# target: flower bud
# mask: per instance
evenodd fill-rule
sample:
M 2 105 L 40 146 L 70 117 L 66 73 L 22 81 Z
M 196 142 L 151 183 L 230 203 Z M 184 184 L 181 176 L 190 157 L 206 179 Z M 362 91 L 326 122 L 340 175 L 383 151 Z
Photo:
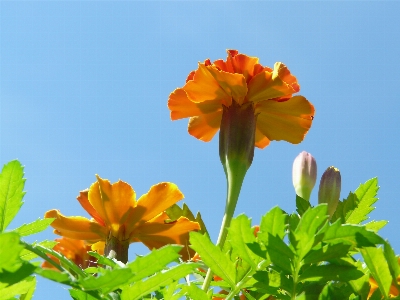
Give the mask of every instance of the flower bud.
M 328 213 L 331 218 L 334 213 L 339 202 L 341 187 L 341 177 L 339 169 L 335 168 L 336 167 L 331 166 L 324 172 L 321 178 L 318 195 L 318 204 L 324 203 L 328 203 Z
M 317 170 L 316 160 L 314 158 L 310 153 L 303 151 L 296 157 L 293 163 L 292 178 L 294 187 L 297 195 L 308 201 L 309 201 L 312 190 L 314 187 L 316 182 Z

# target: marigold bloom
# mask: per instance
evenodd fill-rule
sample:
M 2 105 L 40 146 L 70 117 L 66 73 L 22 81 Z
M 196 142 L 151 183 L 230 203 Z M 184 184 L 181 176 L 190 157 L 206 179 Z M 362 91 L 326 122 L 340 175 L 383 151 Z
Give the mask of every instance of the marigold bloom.
M 59 239 L 54 239 L 59 243 L 54 246 L 53 250 L 63 255 L 67 258 L 72 261 L 83 269 L 87 268 L 87 267 L 96 265 L 96 258 L 92 257 L 88 254 L 88 251 L 92 251 L 91 246 L 83 240 L 79 240 L 63 237 Z M 43 268 L 49 268 L 57 270 L 54 266 L 47 261 L 44 261 L 42 265 Z M 55 256 L 49 255 L 52 260 L 58 263 L 60 262 Z M 104 254 L 101 251 L 100 254 Z
M 75 239 L 86 240 L 92 243 L 98 242 L 102 245 L 112 238 L 124 243 L 142 242 L 150 249 L 159 248 L 167 244 L 178 244 L 187 246 L 180 251 L 185 260 L 189 258 L 188 240 L 190 231 L 201 229 L 199 224 L 182 217 L 173 222 L 169 222 L 169 216 L 164 212 L 170 206 L 183 199 L 183 195 L 175 184 L 166 182 L 160 183 L 151 187 L 148 193 L 144 194 L 136 201 L 135 191 L 128 183 L 121 181 L 112 184 L 108 181 L 97 176 L 97 181 L 91 185 L 89 190 L 81 191 L 77 199 L 85 210 L 92 216 L 91 220 L 80 216 L 66 217 L 57 210 L 51 210 L 45 213 L 45 218 L 55 218 L 51 226 L 55 228 L 54 232 L 59 235 Z M 99 249 L 98 245 L 94 244 L 92 249 Z
M 279 62 L 275 64 L 273 69 L 260 65 L 257 58 L 238 53 L 236 50 L 228 50 L 228 55 L 226 61 L 220 59 L 212 63 L 208 59 L 203 63 L 199 63 L 198 69 L 190 73 L 184 86 L 171 93 L 168 102 L 172 120 L 190 117 L 188 130 L 191 135 L 203 141 L 210 141 L 220 128 L 222 115 L 224 106 L 229 108 L 234 101 L 240 106 L 248 103 L 252 104 L 256 116 L 255 147 L 264 148 L 273 140 L 284 140 L 296 144 L 301 142 L 311 125 L 315 111 L 313 105 L 302 96 L 292 96 L 292 94 L 297 93 L 300 88 L 296 78 L 292 75 L 284 64 Z

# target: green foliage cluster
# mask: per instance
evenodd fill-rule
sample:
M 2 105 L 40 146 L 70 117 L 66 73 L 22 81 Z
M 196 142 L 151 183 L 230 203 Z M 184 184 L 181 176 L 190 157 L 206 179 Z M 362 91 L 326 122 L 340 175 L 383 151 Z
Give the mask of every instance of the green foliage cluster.
M 31 299 L 35 289 L 37 275 L 68 286 L 71 297 L 75 299 L 209 299 L 216 296 L 227 299 L 239 299 L 239 295 L 248 299 L 367 299 L 370 289 L 369 281 L 372 276 L 379 287 L 370 299 L 388 299 L 391 286 L 400 290 L 397 281 L 400 271 L 398 260 L 390 244 L 377 234 L 388 221 L 372 221 L 364 224 L 377 199 L 378 183 L 375 177 L 361 185 L 345 199 L 340 202 L 334 215 L 329 219 L 326 203 L 312 207 L 309 202 L 297 196 L 296 201 L 297 212 L 289 214 L 278 207 L 272 209 L 263 216 L 257 232 L 246 215 L 240 215 L 232 220 L 226 243 L 222 250 L 211 241 L 203 224 L 202 232 L 191 232 L 190 245 L 202 258 L 197 262 L 184 262 L 179 259 L 181 246 L 169 245 L 124 264 L 114 259 L 101 256 L 94 251 L 89 254 L 98 260 L 98 266 L 83 269 L 52 249 L 56 243 L 52 241 L 45 241 L 29 244 L 23 241 L 23 237 L 45 230 L 53 220 L 38 220 L 11 230 L 6 229 L 23 204 L 24 188 L 23 168 L 18 161 L 13 161 L 4 166 L 0 178 L 0 299 Z M 173 219 L 183 215 L 202 223 L 200 214 L 195 217 L 186 205 L 171 207 L 169 213 Z M 205 275 L 204 271 L 210 268 L 215 275 L 211 290 L 203 291 L 201 287 Z M 39 257 L 52 263 L 58 270 L 40 268 Z M 60 264 L 55 263 L 47 255 L 58 257 Z

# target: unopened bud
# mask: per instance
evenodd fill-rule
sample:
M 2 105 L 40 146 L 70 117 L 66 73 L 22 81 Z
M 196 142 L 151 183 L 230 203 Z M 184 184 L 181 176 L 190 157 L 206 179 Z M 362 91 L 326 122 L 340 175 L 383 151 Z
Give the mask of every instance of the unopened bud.
M 336 167 L 331 166 L 324 172 L 321 178 L 318 195 L 318 204 L 324 203 L 328 203 L 328 213 L 331 218 L 334 213 L 339 201 L 341 189 L 341 177 L 339 169 L 335 168 Z
M 296 157 L 293 163 L 292 178 L 294 187 L 297 195 L 308 201 L 309 201 L 312 190 L 314 187 L 316 182 L 317 170 L 316 160 L 314 158 L 310 153 L 303 151 Z

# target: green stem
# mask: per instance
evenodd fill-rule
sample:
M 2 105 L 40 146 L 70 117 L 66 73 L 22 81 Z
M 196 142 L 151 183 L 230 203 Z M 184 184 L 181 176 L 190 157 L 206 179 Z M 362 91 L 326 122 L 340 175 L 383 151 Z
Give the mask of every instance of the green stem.
M 224 245 L 228 233 L 228 229 L 230 225 L 236 206 L 239 196 L 242 184 L 244 180 L 248 166 L 242 163 L 235 161 L 224 164 L 224 170 L 226 175 L 227 181 L 227 197 L 226 201 L 225 212 L 222 222 L 216 246 L 217 245 L 222 249 Z M 212 279 L 213 273 L 209 268 L 202 287 L 203 291 L 207 291 L 210 285 Z

